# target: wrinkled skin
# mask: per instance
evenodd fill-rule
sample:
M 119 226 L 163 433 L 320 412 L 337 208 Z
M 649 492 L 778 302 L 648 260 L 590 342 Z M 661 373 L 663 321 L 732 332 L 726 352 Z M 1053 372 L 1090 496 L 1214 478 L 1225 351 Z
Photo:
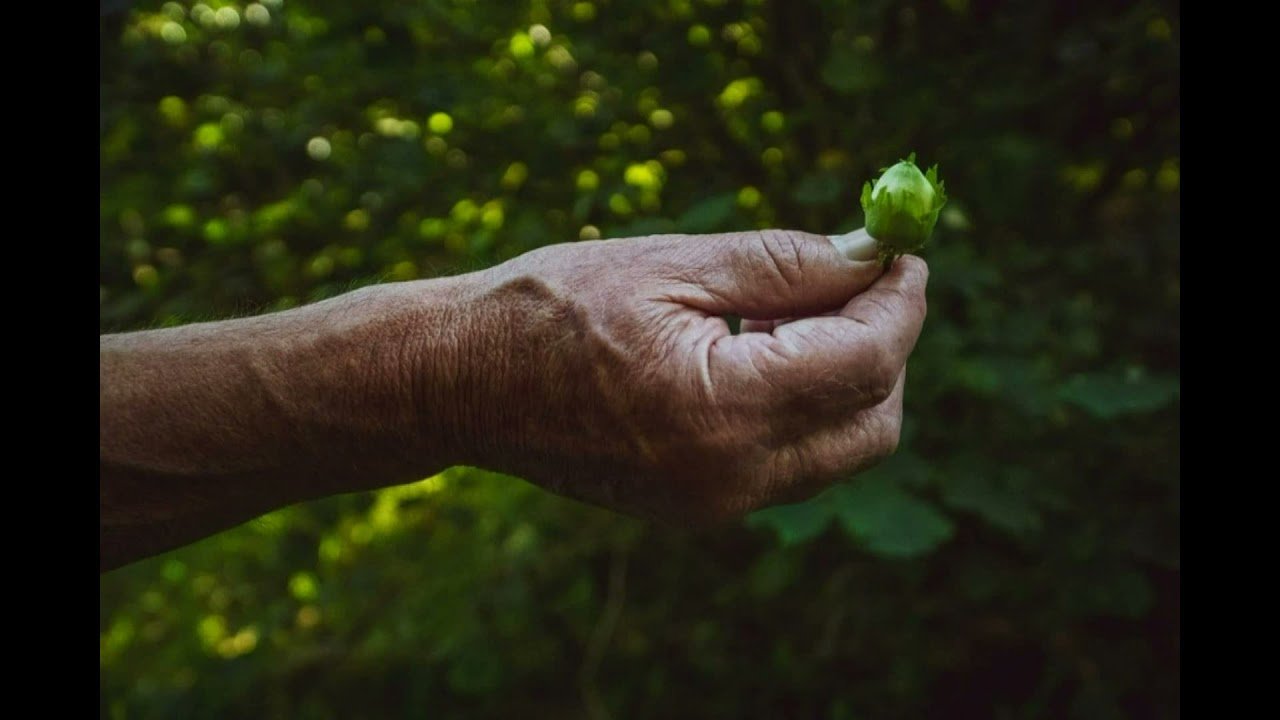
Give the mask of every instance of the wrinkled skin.
M 725 235 L 652 237 L 548 246 L 487 270 L 460 276 L 374 286 L 293 310 L 255 317 L 100 337 L 100 534 L 104 570 L 168 549 L 301 500 L 413 481 L 460 463 L 519 475 L 558 493 L 675 525 L 719 523 L 765 505 L 802 499 L 890 454 L 898 444 L 906 361 L 925 320 L 926 265 L 916 257 L 901 257 L 883 275 L 879 262 L 851 262 L 824 236 L 769 230 Z M 743 316 L 742 334 L 731 335 L 725 315 Z
M 677 524 L 719 522 L 773 503 L 800 500 L 892 453 L 898 443 L 906 359 L 918 336 L 925 313 L 926 265 L 916 257 L 903 257 L 882 278 L 877 263 L 847 261 L 824 236 L 772 231 L 721 236 L 674 236 L 550 246 L 496 268 L 485 279 L 486 289 L 475 307 L 473 335 L 483 343 L 474 353 L 467 398 L 486 410 L 465 462 L 517 474 L 556 492 L 630 513 Z M 741 335 L 731 335 L 724 314 L 746 317 Z

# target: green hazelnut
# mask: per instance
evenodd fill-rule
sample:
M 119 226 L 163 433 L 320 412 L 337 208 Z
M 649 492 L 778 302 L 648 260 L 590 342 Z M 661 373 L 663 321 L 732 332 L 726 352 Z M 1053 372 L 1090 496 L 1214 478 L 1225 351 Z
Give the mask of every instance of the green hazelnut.
M 866 216 L 866 231 L 876 242 L 878 259 L 887 264 L 901 254 L 917 251 L 924 246 L 931 236 L 946 198 L 943 184 L 938 181 L 936 164 L 923 174 L 916 165 L 914 152 L 910 157 L 886 169 L 877 181 L 864 183 L 861 198 L 861 204 Z

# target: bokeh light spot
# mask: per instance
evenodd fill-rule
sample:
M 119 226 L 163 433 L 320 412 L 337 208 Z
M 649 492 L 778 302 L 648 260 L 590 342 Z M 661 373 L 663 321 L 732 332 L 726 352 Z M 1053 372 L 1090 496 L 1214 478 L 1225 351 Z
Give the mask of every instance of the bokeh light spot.
M 332 257 L 323 254 L 313 257 L 307 268 L 307 273 L 313 277 L 318 278 L 324 278 L 330 275 L 335 268 L 336 263 Z
M 433 133 L 437 135 L 444 135 L 450 133 L 454 126 L 454 122 L 452 117 L 448 114 L 444 112 L 435 112 L 428 119 L 428 129 Z
M 240 23 L 240 15 L 236 8 L 229 6 L 224 6 L 215 11 L 214 17 L 216 25 L 220 28 L 228 30 L 234 29 L 238 27 Z
M 184 204 L 173 204 L 166 207 L 162 213 L 161 217 L 163 222 L 171 227 L 180 228 L 187 228 L 192 226 L 195 221 L 195 212 L 191 206 Z
M 149 289 L 153 288 L 159 284 L 159 274 L 156 268 L 149 264 L 142 264 L 134 268 L 132 275 L 134 282 L 140 287 L 144 289 Z
M 345 215 L 343 224 L 348 230 L 357 231 L 357 232 L 365 230 L 369 227 L 370 219 L 368 212 L 362 209 L 355 209 L 350 211 Z
M 1133 168 L 1125 173 L 1122 177 L 1122 186 L 1130 190 L 1139 190 L 1146 186 L 1148 178 L 1147 172 L 1141 168 Z
M 331 145 L 329 141 L 322 137 L 313 137 L 308 142 L 306 146 L 306 151 L 311 158 L 318 161 L 322 161 L 328 159 L 331 153 Z
M 320 623 L 322 615 L 319 609 L 313 605 L 307 605 L 300 608 L 297 612 L 295 619 L 297 626 L 301 629 L 306 630 L 314 627 Z
M 307 602 L 315 600 L 319 595 L 319 585 L 315 576 L 311 573 L 303 571 L 294 574 L 290 579 L 288 584 L 290 593 L 294 598 L 300 601 Z
M 615 193 L 608 199 L 608 206 L 613 213 L 621 216 L 630 215 L 633 211 L 633 206 L 629 198 L 620 193 Z
M 445 153 L 445 160 L 447 165 L 454 169 L 464 169 L 468 164 L 468 156 L 464 151 L 458 148 L 452 148 Z
M 180 44 L 186 41 L 187 37 L 185 29 L 177 22 L 170 21 L 164 23 L 160 32 L 162 39 L 167 43 L 175 45 Z
M 1172 34 L 1172 29 L 1167 20 L 1162 17 L 1158 17 L 1149 21 L 1146 27 L 1148 37 L 1158 40 L 1167 40 L 1171 38 Z
M 251 24 L 260 27 L 267 26 L 270 22 L 271 18 L 269 10 L 263 5 L 258 3 L 252 3 L 247 6 L 244 12 L 246 20 Z
M 158 109 L 159 113 L 167 124 L 175 127 L 179 127 L 185 124 L 187 120 L 187 109 L 186 104 L 181 98 L 174 96 L 165 96 L 158 104 Z
M 676 148 L 662 151 L 659 155 L 660 160 L 665 166 L 672 167 L 679 167 L 683 165 L 687 158 L 686 154 L 683 149 Z
M 578 191 L 588 192 L 596 190 L 599 185 L 599 177 L 597 173 L 590 169 L 584 169 L 578 173 L 576 184 Z
M 425 218 L 419 224 L 418 231 L 421 237 L 428 239 L 436 239 L 442 237 L 445 233 L 447 229 L 447 224 L 445 220 L 438 218 Z
M 761 92 L 762 88 L 761 80 L 754 77 L 735 79 L 727 84 L 718 97 L 718 101 L 723 107 L 731 109 L 739 107 L 749 99 Z
M 198 3 L 193 6 L 190 14 L 191 18 L 206 28 L 216 25 L 216 14 L 213 9 L 203 3 Z
M 483 206 L 480 216 L 480 223 L 482 227 L 491 230 L 496 230 L 501 228 L 505 219 L 505 214 L 502 205 L 500 201 L 489 201 Z
M 219 123 L 206 122 L 197 127 L 193 136 L 193 143 L 198 150 L 205 152 L 216 150 L 222 143 L 224 139 L 224 131 Z
M 1179 164 L 1177 160 L 1166 160 L 1162 165 L 1156 176 L 1156 185 L 1161 191 L 1168 192 L 1173 192 L 1179 189 L 1180 181 L 1180 175 Z
M 514 190 L 520 187 L 525 181 L 528 175 L 528 166 L 521 162 L 513 162 L 505 170 L 501 179 L 501 185 L 508 190 Z
M 513 57 L 520 59 L 531 57 L 535 51 L 535 46 L 530 36 L 522 32 L 518 32 L 512 36 L 509 42 L 509 49 Z
M 571 72 L 575 71 L 577 67 L 577 63 L 570 52 L 563 46 L 557 45 L 549 49 L 546 54 L 547 62 L 557 69 L 563 72 Z
M 415 263 L 406 259 L 393 265 L 389 273 L 389 279 L 392 281 L 406 281 L 418 278 L 418 269 Z M 371 529 L 368 525 L 360 527 Z M 353 532 L 353 540 L 356 539 Z
M 629 185 L 639 188 L 653 190 L 660 188 L 662 184 L 662 169 L 660 164 L 654 163 L 636 163 L 628 166 L 624 172 L 624 181 Z
M 423 144 L 428 153 L 434 156 L 439 156 L 444 154 L 448 149 L 448 143 L 441 138 L 433 135 L 427 138 Z

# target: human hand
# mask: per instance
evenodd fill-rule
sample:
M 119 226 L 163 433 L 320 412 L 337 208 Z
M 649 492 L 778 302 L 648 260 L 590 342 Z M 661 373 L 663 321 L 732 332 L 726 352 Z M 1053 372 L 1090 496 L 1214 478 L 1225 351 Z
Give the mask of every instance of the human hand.
M 882 275 L 878 263 L 849 261 L 827 237 L 783 230 L 702 236 L 661 236 L 547 246 L 472 276 L 454 312 L 434 316 L 420 364 L 409 364 L 408 387 L 419 388 L 428 412 L 444 418 L 453 442 L 453 461 L 521 476 L 554 492 L 632 514 L 676 524 L 705 524 L 726 520 L 767 505 L 803 500 L 836 480 L 869 467 L 897 449 L 906 363 L 924 322 L 927 267 L 918 257 L 904 256 Z M 732 335 L 723 315 L 744 317 L 742 334 Z
M 899 433 L 905 363 L 924 322 L 926 267 L 918 258 L 900 257 L 882 277 L 879 264 L 845 259 L 858 234 L 833 239 L 791 232 L 772 231 L 710 236 L 665 236 L 545 247 L 485 271 L 453 277 L 373 286 L 292 310 L 244 318 L 100 337 L 100 558 L 103 571 L 197 539 L 268 511 L 307 499 L 407 482 L 455 464 L 471 464 L 524 477 L 558 493 L 674 524 L 702 524 L 728 519 L 769 504 L 799 500 L 893 452 Z M 741 315 L 746 332 L 732 336 L 723 315 Z

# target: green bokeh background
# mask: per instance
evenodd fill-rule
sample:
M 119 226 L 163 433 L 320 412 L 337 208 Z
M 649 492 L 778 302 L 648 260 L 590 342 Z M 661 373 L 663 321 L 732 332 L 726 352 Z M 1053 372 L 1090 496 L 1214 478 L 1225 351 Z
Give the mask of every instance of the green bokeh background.
M 832 233 L 862 226 L 857 190 L 877 169 L 911 153 L 940 166 L 951 197 L 930 247 L 930 315 L 911 365 L 902 448 L 889 462 L 807 503 L 760 512 L 737 526 L 706 534 L 656 528 L 550 495 L 517 480 L 461 467 L 413 485 L 293 506 L 197 544 L 101 577 L 101 705 L 103 717 L 538 718 L 1166 718 L 1179 716 L 1179 3 L 763 0 L 401 1 L 264 0 L 263 4 L 140 2 L 101 17 L 100 327 L 105 333 L 294 307 L 364 284 L 476 270 L 548 243 L 648 234 L 785 227 Z

